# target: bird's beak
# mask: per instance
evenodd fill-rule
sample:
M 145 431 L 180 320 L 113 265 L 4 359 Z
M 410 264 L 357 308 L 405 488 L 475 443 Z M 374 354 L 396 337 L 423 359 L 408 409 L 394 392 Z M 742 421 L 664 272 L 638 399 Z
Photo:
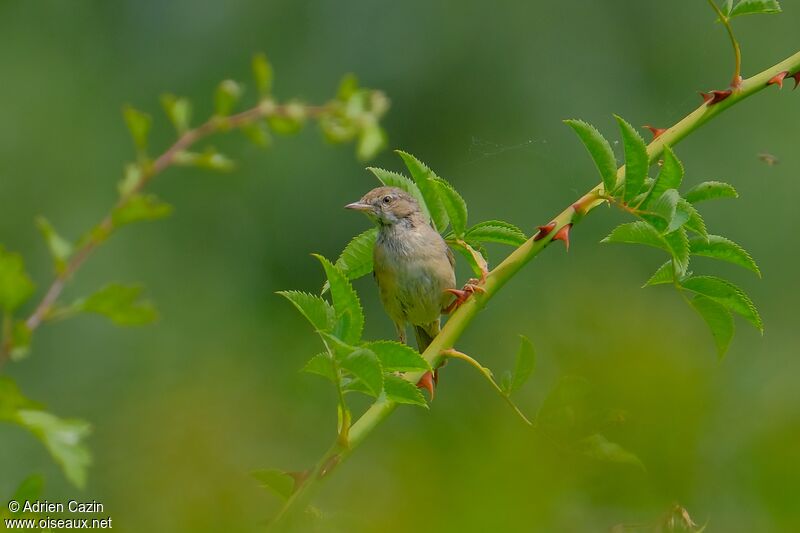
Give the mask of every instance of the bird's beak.
M 372 205 L 360 202 L 355 202 L 346 205 L 345 208 L 347 209 L 364 212 L 368 212 L 372 211 Z

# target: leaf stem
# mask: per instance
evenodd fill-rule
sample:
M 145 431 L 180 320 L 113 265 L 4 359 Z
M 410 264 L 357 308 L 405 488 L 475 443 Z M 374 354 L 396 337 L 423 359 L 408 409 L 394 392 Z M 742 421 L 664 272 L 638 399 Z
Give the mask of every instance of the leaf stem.
M 537 240 L 536 234 L 515 250 L 490 272 L 485 281 L 483 293 L 476 293 L 456 310 L 422 355 L 435 369 L 444 357 L 443 352 L 452 349 L 458 339 L 489 300 L 528 263 L 546 248 L 559 230 L 568 224 L 577 224 L 586 213 L 605 202 L 603 186 L 601 182 L 591 189 L 577 201 L 557 215 L 553 220 L 555 226 L 547 235 Z M 739 90 L 724 100 L 713 105 L 703 104 L 667 130 L 648 145 L 647 153 L 651 164 L 658 160 L 666 146 L 673 146 L 725 110 L 767 87 L 768 80 L 782 71 L 797 72 L 800 68 L 800 51 L 781 62 L 742 82 Z M 375 428 L 393 412 L 397 404 L 385 399 L 379 399 L 352 425 L 350 431 L 349 448 L 337 456 L 335 466 L 339 466 Z M 319 481 L 330 474 L 329 468 L 323 477 L 311 475 L 287 502 L 271 526 L 277 530 L 284 530 L 292 517 L 300 514 L 312 493 L 318 489 Z M 412 372 L 403 377 L 415 384 L 420 378 L 423 372 Z M 624 176 L 624 166 L 617 170 L 618 180 Z M 324 457 L 321 464 L 329 460 Z
M 734 52 L 735 65 L 733 79 L 732 77 L 731 87 L 735 89 L 739 88 L 742 82 L 741 73 L 741 50 L 738 42 L 734 35 L 731 23 L 729 18 L 716 3 L 715 0 L 708 0 L 708 2 L 719 18 L 719 19 L 725 27 L 732 45 Z

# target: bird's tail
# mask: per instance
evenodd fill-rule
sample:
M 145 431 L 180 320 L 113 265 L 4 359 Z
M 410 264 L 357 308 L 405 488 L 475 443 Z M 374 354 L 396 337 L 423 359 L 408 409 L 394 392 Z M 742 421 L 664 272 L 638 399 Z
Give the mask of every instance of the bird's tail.
M 440 322 L 438 321 L 422 326 L 423 325 L 415 325 L 414 329 L 417 341 L 418 350 L 421 354 L 429 346 L 435 336 L 439 333 L 440 327 Z

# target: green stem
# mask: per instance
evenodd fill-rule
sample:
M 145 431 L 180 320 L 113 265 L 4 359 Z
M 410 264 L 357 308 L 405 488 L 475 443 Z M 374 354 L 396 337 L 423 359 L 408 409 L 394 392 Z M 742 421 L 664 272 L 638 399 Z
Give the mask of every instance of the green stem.
M 734 74 L 730 87 L 739 88 L 741 81 L 741 51 L 740 46 L 736 38 L 735 38 L 730 20 L 719 7 L 714 0 L 708 0 L 708 2 L 719 18 L 719 19 L 725 27 L 732 45 L 734 52 L 735 65 Z
M 554 218 L 555 228 L 538 241 L 535 235 L 514 251 L 489 273 L 484 284 L 485 292 L 475 294 L 456 310 L 422 355 L 435 369 L 442 360 L 444 351 L 451 349 L 478 313 L 495 294 L 523 267 L 547 247 L 558 230 L 569 224 L 576 224 L 591 210 L 605 202 L 602 184 L 598 184 L 578 200 Z M 283 529 L 301 514 L 313 494 L 319 489 L 320 481 L 328 477 L 334 467 L 340 465 L 365 438 L 394 411 L 396 403 L 380 398 L 350 428 L 348 447 L 344 450 L 336 446 L 324 456 L 312 473 L 287 501 L 277 518 L 270 525 L 276 529 Z M 739 90 L 734 92 L 726 99 L 712 105 L 703 104 L 667 130 L 650 143 L 647 149 L 650 163 L 656 162 L 666 146 L 673 146 L 707 122 L 732 106 L 767 87 L 767 82 L 774 76 L 782 71 L 797 72 L 800 68 L 800 51 L 783 61 L 742 82 Z M 417 383 L 423 373 L 418 371 L 404 376 L 413 383 Z M 621 180 L 625 171 L 623 166 L 618 169 L 618 176 Z M 332 465 L 322 473 L 320 465 Z

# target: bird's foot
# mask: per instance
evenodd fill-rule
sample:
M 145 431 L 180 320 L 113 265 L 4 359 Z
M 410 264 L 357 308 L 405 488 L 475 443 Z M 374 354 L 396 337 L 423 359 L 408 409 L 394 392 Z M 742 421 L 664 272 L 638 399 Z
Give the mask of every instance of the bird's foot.
M 444 309 L 444 313 L 448 314 L 454 311 L 469 299 L 471 295 L 477 292 L 482 293 L 486 292 L 482 285 L 485 281 L 485 274 L 479 279 L 472 278 L 464 285 L 462 289 L 447 289 L 445 290 L 455 296 L 455 300 Z

